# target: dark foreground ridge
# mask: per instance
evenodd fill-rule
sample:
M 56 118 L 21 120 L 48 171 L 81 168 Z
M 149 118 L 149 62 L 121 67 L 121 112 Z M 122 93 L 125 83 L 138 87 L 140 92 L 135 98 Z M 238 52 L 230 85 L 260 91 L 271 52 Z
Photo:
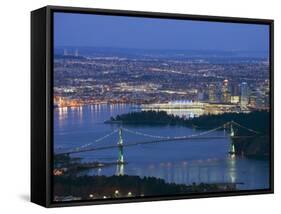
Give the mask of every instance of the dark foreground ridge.
M 234 191 L 236 190 L 236 184 L 227 183 L 217 184 L 197 184 L 187 185 L 171 183 L 167 183 L 162 179 L 151 177 L 128 176 L 129 175 L 118 176 L 114 175 L 109 177 L 103 176 L 82 176 L 84 177 L 58 176 L 54 176 L 54 201 L 62 201 L 70 199 L 73 200 L 81 200 L 98 199 L 115 198 L 153 196 L 174 195 L 209 192 Z

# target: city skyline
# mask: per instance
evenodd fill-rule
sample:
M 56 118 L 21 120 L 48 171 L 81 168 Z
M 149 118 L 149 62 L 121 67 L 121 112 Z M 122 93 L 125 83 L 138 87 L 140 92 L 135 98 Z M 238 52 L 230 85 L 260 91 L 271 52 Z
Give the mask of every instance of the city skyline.
M 172 59 L 159 57 L 158 55 L 152 55 L 148 58 L 123 57 L 122 54 L 113 53 L 112 57 L 108 57 L 100 52 L 95 50 L 88 51 L 87 55 L 80 54 L 79 49 L 75 49 L 69 52 L 65 49 L 60 55 L 55 55 L 55 81 L 54 83 L 55 103 L 62 106 L 75 106 L 91 104 L 108 103 L 132 103 L 140 105 L 144 104 L 165 103 L 177 100 L 189 100 L 195 102 L 207 102 L 213 105 L 217 103 L 226 104 L 227 111 L 243 111 L 269 108 L 269 65 L 267 60 L 259 59 L 252 61 L 252 59 L 243 59 L 238 58 L 236 62 L 228 63 L 228 56 L 220 62 L 213 61 L 205 56 L 194 58 L 178 60 L 177 58 L 173 58 L 173 53 L 166 55 Z M 108 52 L 106 48 L 102 53 Z M 68 78 L 65 78 L 66 71 Z M 222 108 L 220 104 L 218 108 Z M 233 105 L 231 108 L 229 104 Z

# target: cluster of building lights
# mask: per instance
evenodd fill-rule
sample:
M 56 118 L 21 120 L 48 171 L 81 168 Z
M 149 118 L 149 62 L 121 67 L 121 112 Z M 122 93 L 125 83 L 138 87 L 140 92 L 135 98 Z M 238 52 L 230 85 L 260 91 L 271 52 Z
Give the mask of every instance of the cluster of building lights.
M 115 190 L 113 194 L 113 196 L 114 197 L 116 198 L 121 197 L 132 197 L 133 195 L 134 194 L 130 191 L 126 194 L 124 195 L 123 196 L 119 190 Z M 96 196 L 94 193 L 90 193 L 92 194 L 89 194 L 89 198 L 92 199 L 100 198 L 100 196 Z M 111 196 L 109 196 L 103 195 L 102 198 L 105 199 L 113 197 Z
M 243 82 L 239 84 L 229 84 L 229 80 L 224 80 L 221 89 L 220 89 L 214 84 L 213 83 L 209 84 L 207 94 L 209 103 L 217 103 L 219 102 L 227 104 L 231 103 L 232 104 L 237 104 L 242 108 L 240 109 L 255 108 L 267 108 L 269 105 L 268 99 L 269 89 L 269 82 L 265 80 L 262 90 L 251 90 L 247 82 Z

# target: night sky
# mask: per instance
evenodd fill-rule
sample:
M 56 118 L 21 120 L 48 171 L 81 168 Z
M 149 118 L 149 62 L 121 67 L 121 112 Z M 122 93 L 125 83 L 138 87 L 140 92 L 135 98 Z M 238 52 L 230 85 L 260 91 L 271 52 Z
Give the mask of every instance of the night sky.
M 199 21 L 160 19 L 128 17 L 82 14 L 60 13 L 56 12 L 54 15 L 54 43 L 55 47 L 65 46 L 84 47 L 102 47 L 125 48 L 154 49 L 191 50 L 208 50 L 231 51 L 247 51 L 254 52 L 264 51 L 268 52 L 269 48 L 269 25 L 246 24 L 226 23 Z

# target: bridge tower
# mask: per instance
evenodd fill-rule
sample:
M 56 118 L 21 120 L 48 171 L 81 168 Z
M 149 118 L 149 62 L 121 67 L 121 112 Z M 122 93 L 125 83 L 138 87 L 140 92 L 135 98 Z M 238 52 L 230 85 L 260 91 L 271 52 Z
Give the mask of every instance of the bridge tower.
M 123 147 L 123 139 L 122 132 L 122 128 L 119 128 L 119 139 L 117 144 L 118 146 L 118 157 L 117 164 L 124 164 L 124 160 Z
M 231 137 L 235 136 L 234 129 L 233 128 L 233 124 L 231 120 L 230 127 L 230 135 Z
M 235 155 L 235 146 L 232 139 L 231 138 L 235 136 L 235 131 L 234 133 L 233 124 L 231 120 L 230 127 L 230 141 L 231 139 L 230 149 L 229 153 L 232 155 Z

